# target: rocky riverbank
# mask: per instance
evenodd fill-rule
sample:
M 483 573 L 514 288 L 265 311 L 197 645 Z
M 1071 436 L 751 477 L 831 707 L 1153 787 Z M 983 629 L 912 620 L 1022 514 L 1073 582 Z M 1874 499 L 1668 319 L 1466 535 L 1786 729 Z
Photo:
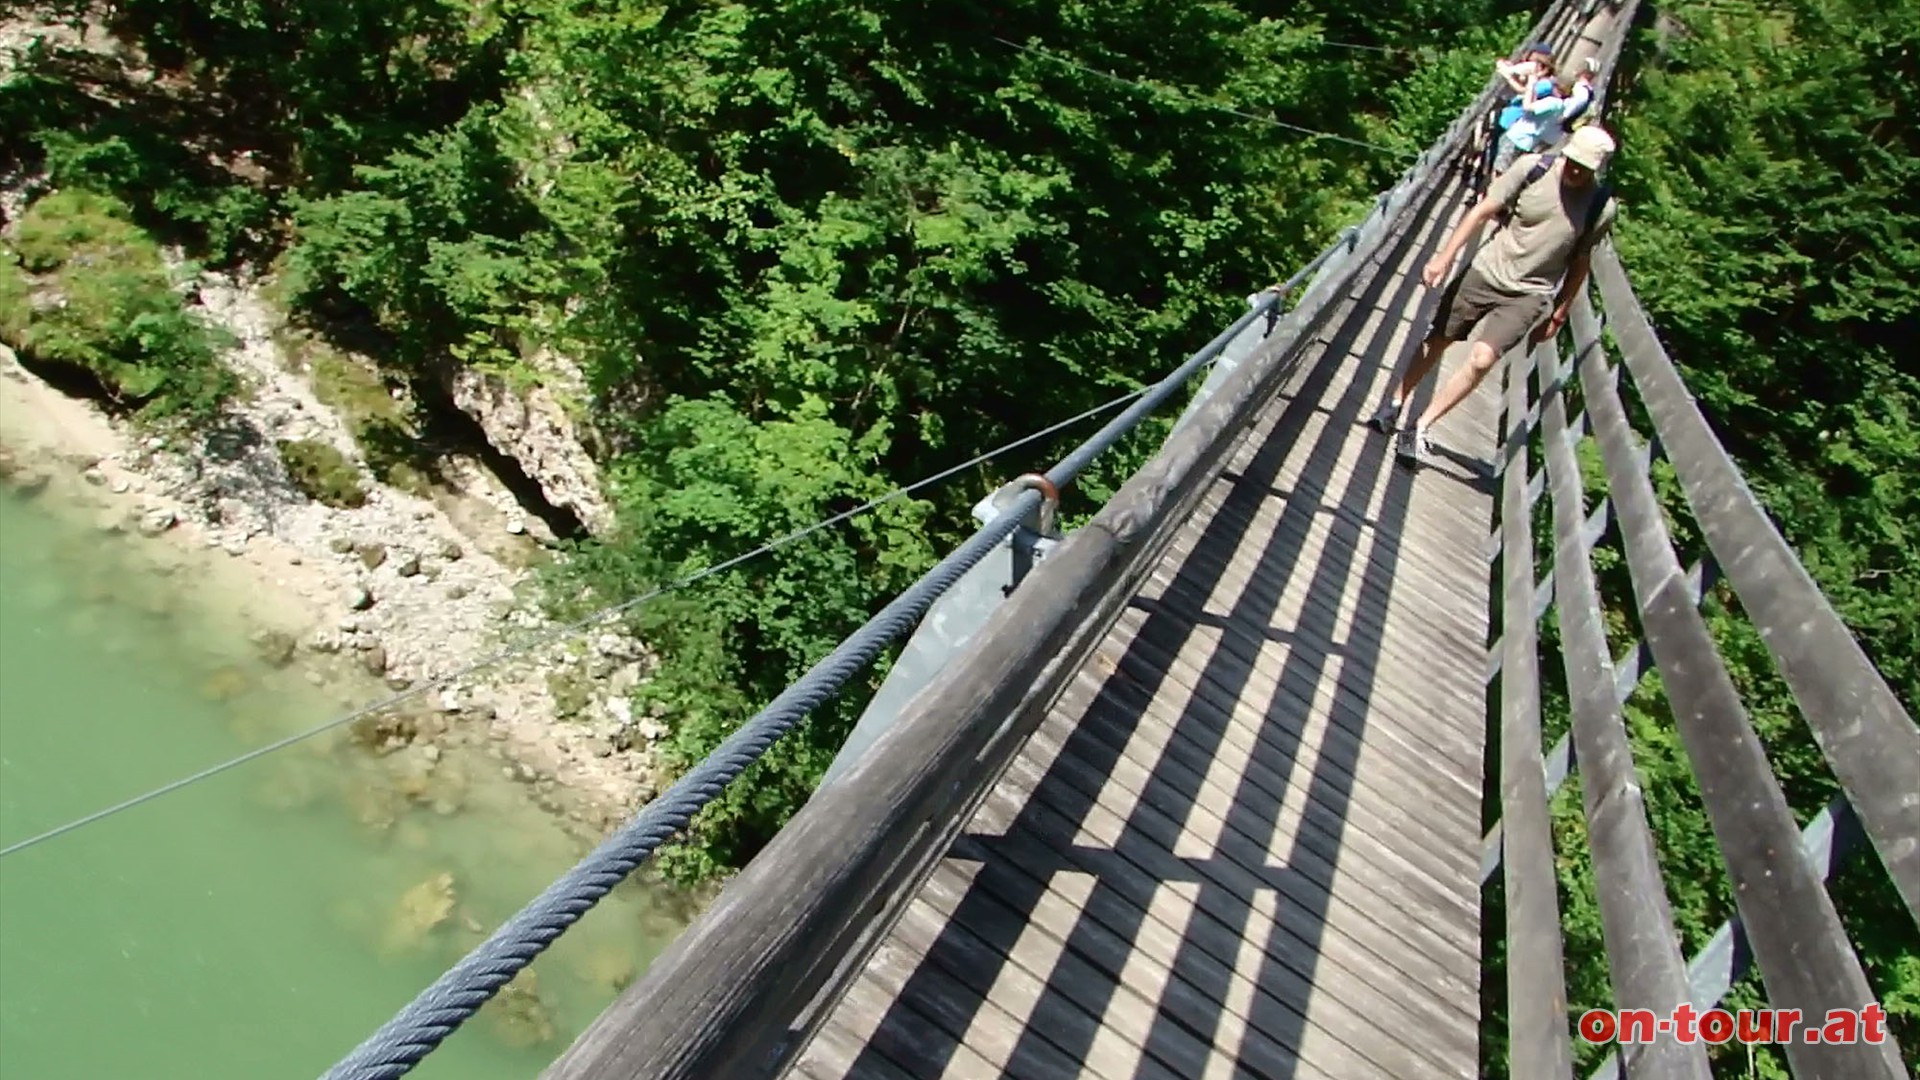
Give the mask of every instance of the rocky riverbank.
M 203 312 L 239 340 L 226 357 L 247 387 L 218 426 L 188 435 L 145 435 L 85 400 L 66 396 L 0 346 L 0 469 L 14 489 L 86 518 L 104 533 L 131 534 L 151 546 L 154 573 L 203 575 L 209 586 L 245 599 L 254 642 L 270 664 L 305 668 L 310 682 L 335 688 L 342 712 L 368 704 L 368 682 L 340 680 L 342 670 L 379 678 L 391 694 L 432 685 L 507 647 L 553 631 L 528 600 L 529 562 L 539 556 L 544 529 L 475 455 L 446 454 L 433 484 L 402 490 L 376 481 L 361 461 L 347 421 L 317 397 L 310 372 L 287 354 L 283 329 L 255 284 L 209 275 L 198 283 Z M 359 735 L 376 753 L 479 743 L 585 839 L 598 836 L 652 795 L 656 782 L 651 745 L 664 731 L 647 718 L 632 716 L 627 695 L 647 677 L 653 661 L 639 641 L 604 628 L 573 636 L 444 687 L 432 686 L 359 725 Z M 327 506 L 308 497 L 288 474 L 277 446 L 289 440 L 326 442 L 359 470 L 365 497 L 357 506 Z

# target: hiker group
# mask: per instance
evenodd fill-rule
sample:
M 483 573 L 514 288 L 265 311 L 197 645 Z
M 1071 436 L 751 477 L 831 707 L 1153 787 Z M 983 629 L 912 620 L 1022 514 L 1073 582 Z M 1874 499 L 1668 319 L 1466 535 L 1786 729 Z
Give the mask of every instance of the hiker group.
M 1475 390 L 1501 357 L 1523 341 L 1540 342 L 1559 332 L 1586 281 L 1591 250 L 1610 230 L 1618 209 L 1600 176 L 1617 147 L 1614 137 L 1592 119 L 1597 63 L 1588 58 L 1565 87 L 1554 81 L 1551 50 L 1535 45 L 1518 62 L 1496 61 L 1495 71 L 1514 94 L 1493 119 L 1497 129 L 1490 183 L 1482 169 L 1487 148 L 1472 152 L 1475 203 L 1419 274 L 1427 288 L 1445 287 L 1430 330 L 1405 361 L 1403 376 L 1369 423 L 1383 433 L 1398 435 L 1397 457 L 1414 466 L 1431 461 L 1430 428 Z M 1452 343 L 1471 341 L 1466 363 L 1440 388 L 1422 414 L 1408 424 L 1401 422 L 1408 401 Z M 1499 227 L 1457 276 L 1452 272 L 1460 251 L 1489 223 Z

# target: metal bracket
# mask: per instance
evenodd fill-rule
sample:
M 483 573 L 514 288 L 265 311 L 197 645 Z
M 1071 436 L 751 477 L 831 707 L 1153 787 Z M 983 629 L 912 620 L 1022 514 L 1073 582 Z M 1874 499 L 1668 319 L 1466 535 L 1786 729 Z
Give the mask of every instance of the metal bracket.
M 1024 490 L 1040 490 L 1042 499 L 1002 544 L 997 545 L 929 608 L 823 778 L 822 786 L 838 778 L 897 718 L 901 710 L 973 637 L 1037 562 L 1065 539 L 1058 526 L 1059 490 L 1041 473 L 1029 473 L 1014 479 L 979 501 L 971 512 L 983 525 L 1002 517 Z
M 1041 505 L 1027 515 L 1009 538 L 1012 557 L 1010 580 L 999 588 L 1003 597 L 1010 596 L 1035 563 L 1043 559 L 1063 538 L 1058 527 L 1059 490 L 1047 477 L 1040 473 L 1028 473 L 1016 478 L 979 502 L 973 509 L 973 516 L 984 525 L 1004 514 L 1019 494 L 1027 490 L 1039 490 L 1042 495 Z

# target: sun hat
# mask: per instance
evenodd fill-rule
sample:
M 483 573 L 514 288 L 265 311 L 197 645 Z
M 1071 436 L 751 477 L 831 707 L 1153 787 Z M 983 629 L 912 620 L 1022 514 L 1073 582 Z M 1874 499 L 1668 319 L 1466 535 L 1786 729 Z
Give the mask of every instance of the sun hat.
M 1562 151 L 1567 159 L 1596 172 L 1600 170 L 1617 147 L 1614 138 L 1600 126 L 1590 124 L 1574 131 Z

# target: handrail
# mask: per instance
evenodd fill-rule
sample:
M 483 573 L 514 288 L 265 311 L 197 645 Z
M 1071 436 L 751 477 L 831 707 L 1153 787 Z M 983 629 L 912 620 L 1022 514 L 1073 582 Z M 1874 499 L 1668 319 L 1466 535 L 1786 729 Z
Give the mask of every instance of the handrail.
M 1743 942 L 1761 969 L 1771 1007 L 1797 1010 L 1816 1027 L 1835 1009 L 1862 1010 L 1872 1003 L 1872 990 L 1824 887 L 1831 865 L 1854 834 L 1855 795 L 1871 804 L 1877 829 L 1858 816 L 1898 888 L 1920 835 L 1909 795 L 1920 787 L 1920 734 L 1771 523 L 1695 406 L 1641 311 L 1610 243 L 1601 244 L 1593 271 L 1623 363 L 1609 370 L 1601 325 L 1586 294 L 1576 303 L 1570 325 L 1582 402 L 1605 463 L 1608 493 L 1646 639 L 1638 647 L 1652 654 L 1731 881 L 1739 914 L 1690 965 L 1683 967 L 1619 708 L 1628 687 L 1608 663 L 1591 560 L 1594 539 L 1580 483 L 1554 342 L 1538 346 L 1543 386 L 1537 409 L 1516 394 L 1507 415 L 1538 417 L 1554 520 L 1554 594 L 1573 716 L 1569 735 L 1585 768 L 1584 809 L 1616 1007 L 1669 1016 L 1679 1003 L 1715 1004 L 1744 965 Z M 1845 792 L 1804 832 L 1798 828 L 1699 609 L 1701 584 L 1684 576 L 1622 402 L 1621 376 L 1630 375 L 1712 551 L 1694 569 L 1724 571 L 1787 679 Z M 1888 1080 L 1905 1075 L 1895 1042 L 1811 1043 L 1795 1038 L 1781 1045 L 1797 1074 Z M 1631 1054 L 1632 1075 L 1703 1080 L 1708 1075 L 1702 1046 L 1658 1036 Z M 1521 496 L 1526 450 L 1522 435 L 1501 521 L 1509 558 L 1524 551 L 1513 536 L 1531 532 L 1532 511 Z M 1508 949 L 1512 992 L 1556 978 L 1561 957 Z M 1563 1070 L 1525 1072 L 1533 1003 L 1510 1002 L 1514 1075 L 1563 1075 Z M 1529 692 L 1531 658 L 1510 646 L 1499 673 L 1502 697 Z M 1531 785 L 1543 772 L 1537 743 L 1503 757 L 1503 774 L 1518 769 Z M 1537 604 L 1510 561 L 1508 610 L 1531 623 Z M 1505 853 L 1506 873 L 1537 875 L 1538 851 L 1525 844 Z M 1593 1077 L 1617 1075 L 1622 1059 L 1610 1055 Z M 1510 624 L 1505 638 L 1526 636 L 1526 627 Z M 1517 823 L 1502 820 L 1504 843 Z
M 1584 494 L 1568 431 L 1564 394 L 1545 395 L 1543 439 L 1551 492 L 1555 541 L 1553 572 L 1567 604 L 1562 607 L 1563 662 L 1573 711 L 1571 734 L 1587 767 L 1582 790 L 1596 877 L 1607 883 L 1597 892 L 1610 969 L 1616 972 L 1617 1007 L 1649 1009 L 1666 1016 L 1688 999 L 1684 962 L 1674 936 L 1659 931 L 1674 922 L 1662 883 L 1657 849 L 1648 823 L 1621 707 L 1622 701 L 1602 622 L 1599 593 L 1590 560 L 1591 542 L 1581 535 Z M 1636 1061 L 1635 1076 L 1711 1080 L 1704 1044 L 1669 1041 L 1657 1044 Z M 1558 365 L 1557 349 L 1548 341 L 1540 351 L 1550 375 Z M 1573 368 L 1597 348 L 1597 340 L 1574 355 Z
M 1611 325 L 1656 431 L 1669 447 L 1669 458 L 1708 543 L 1753 621 L 1764 629 L 1761 636 L 1808 721 L 1809 726 L 1911 914 L 1920 919 L 1920 787 L 1920 730 L 1771 522 L 1696 405 L 1639 307 L 1616 256 L 1609 248 L 1594 261 L 1594 278 L 1612 316 Z

